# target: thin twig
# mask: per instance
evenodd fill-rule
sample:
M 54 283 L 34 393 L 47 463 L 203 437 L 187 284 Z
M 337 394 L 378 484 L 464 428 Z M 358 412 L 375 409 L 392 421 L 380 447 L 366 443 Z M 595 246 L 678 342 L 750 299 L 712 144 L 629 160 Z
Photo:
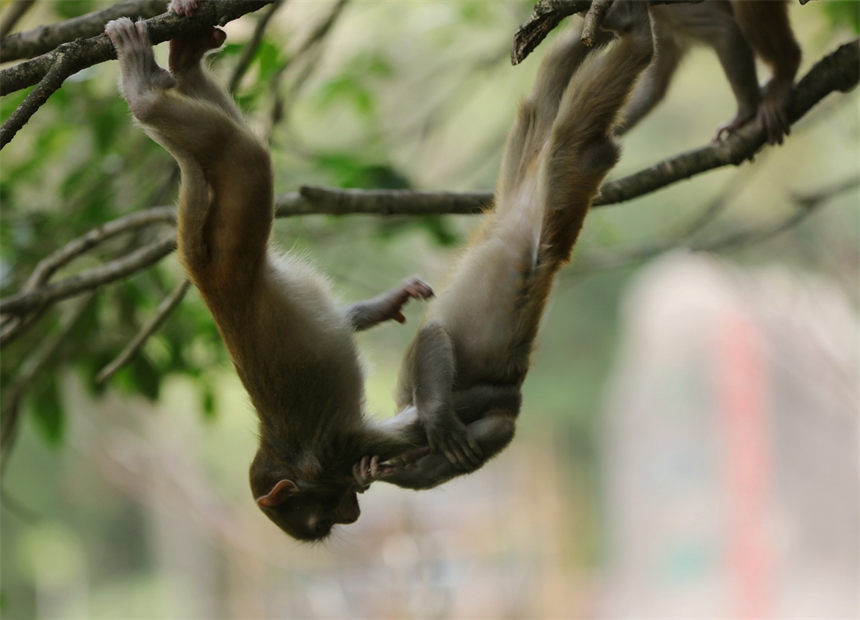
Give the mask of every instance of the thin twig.
M 157 309 L 155 315 L 143 326 L 135 337 L 130 341 L 119 355 L 99 372 L 95 382 L 100 385 L 105 383 L 130 361 L 144 345 L 150 336 L 156 332 L 173 310 L 182 301 L 192 282 L 186 279 L 172 291 L 170 295 L 164 299 Z
M 585 15 L 581 35 L 581 42 L 589 48 L 594 44 L 596 32 L 600 25 L 607 9 L 614 0 L 594 0 Z
M 48 303 L 74 296 L 122 278 L 154 263 L 173 251 L 176 247 L 175 232 L 136 250 L 121 258 L 79 274 L 30 292 L 16 294 L 0 300 L 0 313 L 22 313 Z
M 227 88 L 230 93 L 235 93 L 243 77 L 247 72 L 263 40 L 267 28 L 272 18 L 277 11 L 285 2 L 285 0 L 274 0 L 266 12 L 261 16 L 256 25 L 255 30 L 249 42 L 244 45 L 242 53 L 235 67 Z
M 289 109 L 312 72 L 323 40 L 329 34 L 343 12 L 348 0 L 338 0 L 326 18 L 317 24 L 295 53 L 276 71 L 272 79 L 273 102 L 270 114 L 271 124 L 268 131 L 269 140 L 274 129 L 289 112 Z M 280 94 L 280 86 L 286 73 L 299 59 L 317 50 L 317 57 L 305 63 L 304 68 L 292 83 L 289 90 L 289 96 L 286 100 Z

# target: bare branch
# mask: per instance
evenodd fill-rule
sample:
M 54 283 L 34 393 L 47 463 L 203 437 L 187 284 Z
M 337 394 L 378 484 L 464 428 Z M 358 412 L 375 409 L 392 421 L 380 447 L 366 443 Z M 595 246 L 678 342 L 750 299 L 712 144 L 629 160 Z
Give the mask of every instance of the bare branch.
M 176 246 L 175 233 L 174 232 L 121 258 L 77 275 L 29 292 L 19 293 L 0 300 L 0 314 L 19 314 L 40 306 L 76 295 L 122 278 L 156 262 L 174 250 Z
M 734 190 L 724 192 L 683 232 L 665 241 L 626 250 L 604 257 L 584 257 L 570 273 L 576 275 L 620 267 L 640 262 L 671 250 L 682 248 L 699 252 L 719 252 L 747 247 L 773 237 L 798 225 L 830 200 L 845 192 L 853 190 L 860 186 L 860 176 L 853 176 L 809 194 L 797 195 L 793 198 L 795 208 L 789 215 L 769 224 L 754 228 L 732 232 L 714 240 L 699 242 L 690 242 L 690 236 L 712 220 L 729 202 Z
M 38 109 L 62 84 L 66 78 L 82 69 L 116 57 L 114 48 L 105 34 L 62 44 L 52 52 L 0 71 L 0 96 L 39 83 L 3 125 L 0 129 L 0 148 L 5 147 Z M 221 0 L 203 3 L 192 18 L 181 17 L 172 13 L 166 13 L 147 20 L 150 38 L 154 45 L 182 34 L 190 34 L 215 25 L 220 25 L 272 2 L 274 0 Z
M 48 281 L 55 271 L 77 257 L 106 241 L 120 234 L 135 230 L 156 223 L 176 223 L 176 210 L 171 207 L 156 207 L 121 217 L 100 226 L 73 240 L 38 263 L 36 268 L 25 286 L 24 290 L 29 291 Z
M 133 19 L 148 18 L 164 13 L 166 5 L 165 0 L 132 0 L 116 4 L 108 8 L 92 12 L 58 23 L 40 26 L 32 30 L 8 35 L 4 32 L 0 41 L 0 63 L 25 58 L 31 58 L 50 51 L 61 44 L 80 38 L 88 38 L 101 34 L 107 21 L 125 16 Z M 25 4 L 19 1 L 15 4 Z
M 251 39 L 243 48 L 242 54 L 235 67 L 227 88 L 230 93 L 234 93 L 237 89 L 242 79 L 248 70 L 254 57 L 262 42 L 266 29 L 272 18 L 279 8 L 284 4 L 285 0 L 273 0 L 268 10 L 262 15 L 258 21 Z
M 155 315 L 144 325 L 136 336 L 132 339 L 118 356 L 98 373 L 96 382 L 100 385 L 106 382 L 131 360 L 143 346 L 149 337 L 157 331 L 173 310 L 181 302 L 191 285 L 190 281 L 186 279 L 178 286 L 174 290 L 169 296 L 164 299 L 157 309 Z
M 599 27 L 605 13 L 613 0 L 594 0 L 585 15 L 581 35 L 581 40 L 584 45 L 591 47 L 594 43 L 596 31 Z

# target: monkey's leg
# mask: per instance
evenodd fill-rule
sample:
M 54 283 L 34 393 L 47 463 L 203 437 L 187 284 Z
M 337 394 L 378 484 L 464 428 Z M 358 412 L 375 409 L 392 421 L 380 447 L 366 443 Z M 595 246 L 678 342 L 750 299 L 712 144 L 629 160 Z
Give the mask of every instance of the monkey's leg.
M 171 73 L 176 77 L 179 91 L 188 96 L 205 100 L 219 107 L 238 123 L 244 123 L 242 116 L 231 97 L 219 86 L 211 78 L 201 65 L 203 54 L 212 49 L 216 49 L 222 45 L 226 37 L 225 33 L 218 28 L 212 27 L 200 33 L 175 38 L 170 41 L 169 69 Z M 198 7 L 198 0 L 171 0 L 168 9 L 179 15 L 190 17 L 195 13 Z
M 716 53 L 736 100 L 737 110 L 734 118 L 718 127 L 715 139 L 720 140 L 743 125 L 754 117 L 758 108 L 760 97 L 754 53 L 733 14 L 730 6 L 724 3 L 707 2 L 700 5 L 683 5 L 659 7 L 663 14 L 671 15 L 677 27 L 711 47 Z
M 585 46 L 581 41 L 581 31 L 577 26 L 563 32 L 542 61 L 532 90 L 520 105 L 515 122 L 508 136 L 500 170 L 496 201 L 497 208 L 508 203 L 505 196 L 516 188 L 518 182 L 526 176 L 526 171 L 540 151 L 547 138 L 563 94 L 571 77 L 588 55 L 608 42 L 612 37 L 604 32 L 599 32 L 592 47 Z
M 613 126 L 639 75 L 650 63 L 654 51 L 647 3 L 634 1 L 628 5 L 632 29 L 606 52 L 584 65 L 574 76 L 563 97 L 553 129 L 543 171 L 547 203 L 538 262 L 540 274 L 536 278 L 536 286 L 550 286 L 551 275 L 557 267 L 568 259 L 591 202 L 605 176 L 617 160 L 618 150 L 611 136 Z M 611 17 L 615 4 L 606 17 Z
M 773 75 L 770 81 L 765 85 L 758 111 L 758 118 L 765 130 L 770 144 L 781 144 L 784 135 L 790 134 L 790 124 L 787 113 L 793 82 L 800 64 L 801 52 L 790 25 L 786 2 L 745 2 L 735 1 L 732 5 L 739 26 L 753 48 L 772 69 Z
M 441 453 L 454 465 L 464 470 L 471 470 L 481 464 L 481 452 L 477 444 L 469 435 L 464 424 L 459 420 L 455 412 L 452 395 L 455 372 L 455 359 L 453 344 L 444 327 L 438 324 L 430 323 L 421 328 L 415 342 L 413 377 L 413 402 L 424 427 L 431 450 Z
M 659 104 L 665 96 L 677 68 L 686 51 L 656 18 L 656 11 L 654 22 L 656 56 L 651 64 L 644 72 L 632 94 L 630 102 L 621 112 L 621 120 L 616 127 L 614 132 L 616 136 L 621 136 L 636 125 Z
M 346 314 L 355 332 L 370 328 L 383 321 L 392 320 L 401 323 L 405 322 L 405 318 L 401 311 L 402 307 L 410 298 L 414 299 L 425 300 L 433 296 L 433 292 L 429 285 L 417 278 L 412 277 L 407 279 L 397 286 L 372 299 L 353 304 L 346 309 Z
M 180 236 L 193 235 L 185 247 L 201 247 L 200 255 L 187 257 L 189 269 L 199 286 L 206 288 L 202 279 L 232 287 L 247 285 L 260 268 L 273 215 L 271 167 L 267 151 L 244 126 L 237 123 L 220 108 L 200 99 L 193 99 L 175 91 L 173 78 L 155 63 L 144 22 L 133 23 L 126 17 L 106 24 L 106 32 L 116 48 L 122 71 L 123 91 L 133 113 L 144 125 L 152 137 L 172 153 L 185 171 L 201 171 L 212 190 L 212 202 L 196 200 L 180 203 Z M 203 273 L 204 268 L 215 269 L 218 273 Z

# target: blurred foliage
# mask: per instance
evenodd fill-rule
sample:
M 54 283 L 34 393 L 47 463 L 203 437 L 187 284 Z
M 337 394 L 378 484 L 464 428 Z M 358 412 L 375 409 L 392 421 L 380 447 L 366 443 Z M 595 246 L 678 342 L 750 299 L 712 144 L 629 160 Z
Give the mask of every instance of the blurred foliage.
M 852 28 L 855 33 L 860 32 L 860 4 L 855 0 L 845 0 L 847 1 L 825 2 L 822 3 L 822 7 L 831 22 L 832 26 L 835 28 L 847 25 Z

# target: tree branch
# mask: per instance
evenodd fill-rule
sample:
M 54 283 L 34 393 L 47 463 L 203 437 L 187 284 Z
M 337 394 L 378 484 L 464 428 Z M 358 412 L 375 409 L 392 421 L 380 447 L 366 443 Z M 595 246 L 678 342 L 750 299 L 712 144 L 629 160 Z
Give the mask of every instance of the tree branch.
M 125 2 L 121 2 L 103 10 L 96 11 L 58 23 L 40 26 L 32 30 L 5 36 L 0 41 L 0 63 L 25 58 L 31 58 L 50 51 L 62 44 L 76 39 L 93 37 L 102 33 L 106 22 L 124 16 L 134 19 L 152 17 L 165 12 L 166 2 L 162 0 L 130 0 Z
M 37 88 L 33 90 L 0 129 L 0 149 L 10 142 L 15 135 L 29 120 L 39 108 L 62 84 L 67 77 L 85 68 L 116 57 L 114 48 L 105 34 L 62 44 L 52 52 L 0 71 L 0 96 L 7 94 L 38 83 Z M 192 18 L 181 17 L 170 12 L 146 20 L 151 42 L 155 44 L 183 34 L 191 34 L 215 25 L 221 25 L 272 2 L 274 0 L 221 0 L 203 3 Z
M 32 291 L 19 293 L 0 300 L 0 314 L 19 314 L 58 300 L 74 296 L 86 291 L 95 289 L 105 284 L 119 279 L 153 264 L 171 252 L 176 248 L 175 232 L 136 250 L 121 258 L 78 275 L 53 283 Z
M 164 299 L 157 309 L 155 314 L 143 327 L 116 358 L 102 369 L 97 375 L 96 383 L 100 385 L 106 382 L 116 374 L 122 367 L 126 365 L 143 346 L 148 338 L 155 333 L 170 314 L 182 300 L 190 287 L 191 282 L 186 279 L 168 296 Z
M 521 63 L 564 18 L 570 15 L 590 11 L 592 4 L 592 0 L 538 0 L 529 19 L 519 27 L 514 36 L 511 52 L 511 61 L 514 66 Z M 595 3 L 601 5 L 596 10 L 596 14 L 589 15 L 589 19 L 583 31 L 583 38 L 592 37 L 594 29 L 599 21 L 606 4 L 606 0 L 599 0 Z M 669 4 L 679 2 L 699 2 L 703 0 L 650 0 L 650 4 Z

